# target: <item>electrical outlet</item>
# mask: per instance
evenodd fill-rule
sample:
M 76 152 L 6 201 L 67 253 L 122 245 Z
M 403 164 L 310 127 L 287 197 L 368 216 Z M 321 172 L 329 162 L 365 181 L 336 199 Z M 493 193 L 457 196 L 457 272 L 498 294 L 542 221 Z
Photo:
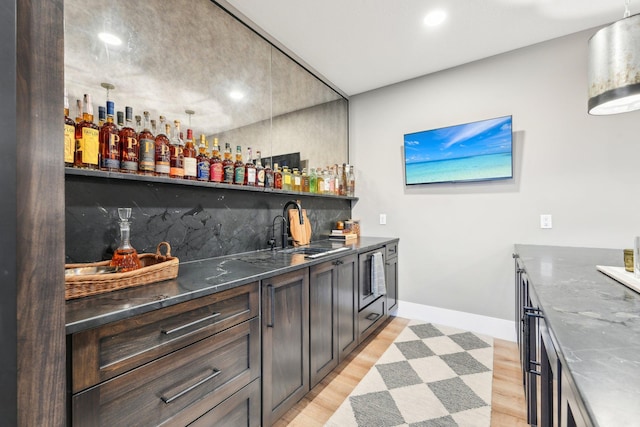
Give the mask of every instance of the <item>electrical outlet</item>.
M 545 229 L 551 229 L 552 227 L 552 215 L 550 214 L 541 214 L 540 217 L 540 228 Z
M 379 219 L 379 224 L 382 225 L 386 225 L 387 217 L 386 219 L 386 214 L 380 214 Z

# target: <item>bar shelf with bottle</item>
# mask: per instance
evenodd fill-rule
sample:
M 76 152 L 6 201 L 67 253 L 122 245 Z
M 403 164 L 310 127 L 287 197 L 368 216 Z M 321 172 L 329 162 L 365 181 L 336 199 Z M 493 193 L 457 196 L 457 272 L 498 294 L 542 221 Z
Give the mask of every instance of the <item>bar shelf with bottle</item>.
M 220 183 L 208 181 L 202 181 L 182 179 L 177 179 L 168 177 L 125 173 L 69 167 L 65 167 L 65 174 L 68 175 L 101 178 L 145 182 L 153 182 L 176 185 L 202 187 L 216 189 L 226 189 L 242 191 L 280 194 L 301 195 L 313 197 L 344 199 L 357 201 L 359 197 L 351 196 L 344 196 L 327 193 L 315 193 L 262 187 Z

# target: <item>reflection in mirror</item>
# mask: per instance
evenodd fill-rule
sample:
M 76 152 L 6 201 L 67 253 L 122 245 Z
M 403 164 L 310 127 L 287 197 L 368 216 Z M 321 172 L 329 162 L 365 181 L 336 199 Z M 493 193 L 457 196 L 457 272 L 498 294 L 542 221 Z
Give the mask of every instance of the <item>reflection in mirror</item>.
M 65 83 L 71 106 L 70 116 L 76 117 L 75 102 L 86 93 L 92 95 L 96 122 L 98 105 L 105 105 L 107 92 L 101 85 L 106 82 L 114 86 L 108 97 L 115 102 L 116 111 L 124 111 L 126 105 L 133 107 L 135 116 L 149 110 L 152 120 L 164 115 L 170 124 L 176 119 L 194 130 L 194 135 L 206 134 L 211 148 L 211 136 L 219 136 L 221 147 L 228 141 L 234 152 L 237 145 L 242 145 L 244 155 L 247 145 L 262 152 L 262 157 L 296 152 L 313 167 L 347 162 L 347 101 L 337 93 L 210 0 L 181 0 L 168 2 L 161 0 L 130 1 L 114 0 L 107 3 L 95 0 L 65 0 Z

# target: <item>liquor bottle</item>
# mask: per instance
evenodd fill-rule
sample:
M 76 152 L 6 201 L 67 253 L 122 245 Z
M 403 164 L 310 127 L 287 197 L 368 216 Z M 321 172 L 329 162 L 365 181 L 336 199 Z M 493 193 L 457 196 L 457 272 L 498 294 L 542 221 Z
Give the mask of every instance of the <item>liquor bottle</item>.
M 225 143 L 224 159 L 222 163 L 223 169 L 224 179 L 223 177 L 223 182 L 227 184 L 233 184 L 235 177 L 235 170 L 234 163 L 232 159 L 232 155 L 230 145 L 229 143 Z
M 130 226 L 131 208 L 118 208 L 118 213 L 120 220 L 119 224 L 120 228 L 120 243 L 118 247 L 114 252 L 110 265 L 120 267 L 119 272 L 125 272 L 135 270 L 141 267 L 140 261 L 136 249 L 131 246 L 130 241 Z
M 301 191 L 304 192 L 310 192 L 310 181 L 309 176 L 307 173 L 306 168 L 303 168 L 301 178 Z
M 81 121 L 76 124 L 75 133 L 76 148 L 74 166 L 91 169 L 98 169 L 99 151 L 99 127 L 93 123 L 93 106 L 91 102 L 91 96 L 85 93 L 83 105 L 83 117 Z
M 327 166 L 327 170 L 328 186 L 325 182 L 325 188 L 328 188 L 328 193 L 331 194 L 335 194 L 335 185 L 336 179 L 335 181 L 334 171 L 333 167 L 331 167 Z
M 236 149 L 236 160 L 234 164 L 234 184 L 239 185 L 243 185 L 245 181 L 244 182 L 245 174 L 245 165 L 242 160 L 241 146 L 238 145 Z
M 138 133 L 134 130 L 132 120 L 133 116 L 132 107 L 125 107 L 125 126 L 121 128 L 119 135 L 121 150 L 121 172 L 128 173 L 138 173 L 139 153 L 137 137 Z
M 77 111 L 75 123 L 78 124 L 82 121 L 83 117 L 83 113 L 82 115 L 83 109 L 83 102 L 81 99 L 77 99 L 76 101 L 76 105 Z
M 100 128 L 105 124 L 106 120 L 106 111 L 104 106 L 99 106 L 98 109 L 98 127 Z
M 143 116 L 144 116 L 143 129 L 138 135 L 139 153 L 139 173 L 145 175 L 155 175 L 155 135 L 151 132 L 150 115 L 148 111 L 144 111 Z
M 316 169 L 317 179 L 317 193 L 320 194 L 324 194 L 325 190 L 325 185 L 323 172 L 324 171 Z
M 142 130 L 142 121 L 141 123 L 142 118 L 140 115 L 136 115 L 135 118 L 135 125 L 136 123 L 135 130 L 138 135 Z
M 272 168 L 271 167 L 271 163 L 269 159 L 265 159 L 264 176 L 264 184 L 265 188 L 274 188 L 274 172 Z
M 347 195 L 352 197 L 355 196 L 355 176 L 354 167 L 352 164 L 350 167 L 349 165 L 349 170 L 347 176 Z
M 184 163 L 183 146 L 183 142 L 181 138 L 180 125 L 180 120 L 174 120 L 174 134 L 170 142 L 170 177 L 175 178 L 184 178 Z
M 211 156 L 210 161 L 210 170 L 209 177 L 212 182 L 216 182 L 220 183 L 224 181 L 224 175 L 223 162 L 220 156 L 220 154 L 218 142 L 218 138 L 214 138 L 213 147 Z M 226 157 L 226 152 L 224 154 Z
M 155 136 L 155 176 L 161 176 L 168 177 L 170 172 L 170 162 L 171 158 L 170 151 L 170 144 L 169 137 L 171 128 L 169 123 L 165 123 L 165 117 L 160 115 L 160 126 L 161 132 Z
M 187 129 L 187 137 L 183 151 L 184 161 L 183 165 L 184 169 L 184 178 L 190 180 L 197 180 L 197 153 L 194 145 L 193 138 L 193 134 L 192 129 Z
M 291 173 L 286 165 L 283 165 L 282 176 L 282 189 L 285 190 L 292 190 L 292 177 Z
M 274 188 L 277 189 L 282 189 L 283 187 L 283 176 L 278 164 L 279 163 L 274 163 L 274 173 L 273 171 L 274 177 Z
M 255 167 L 256 173 L 256 185 L 259 187 L 265 187 L 265 168 L 262 164 L 261 153 L 262 152 L 258 150 L 256 153 Z
M 340 189 L 339 194 L 342 196 L 346 196 L 347 194 L 348 178 L 347 180 L 348 166 L 346 163 L 342 163 L 344 164 L 340 167 Z
M 74 163 L 75 147 L 75 123 L 69 116 L 69 107 L 68 94 L 65 88 L 64 97 L 64 159 L 65 167 L 72 167 Z
M 198 156 L 196 157 L 197 163 L 197 180 L 202 181 L 210 181 L 210 159 L 207 154 L 208 148 L 208 143 L 204 134 L 201 134 L 198 149 Z
M 251 147 L 247 147 L 247 161 L 245 164 L 244 181 L 244 185 L 253 186 L 257 186 L 257 172 L 255 164 L 253 163 Z
M 100 129 L 99 134 L 100 156 L 100 169 L 108 171 L 120 171 L 121 155 L 121 150 L 118 126 L 114 122 L 114 102 L 107 100 L 107 117 L 106 121 Z
M 301 191 L 301 176 L 299 171 L 298 168 L 293 168 L 293 172 L 291 180 L 292 180 L 292 188 L 290 188 L 294 191 Z
M 156 120 L 154 119 L 152 119 L 150 120 L 151 124 L 151 132 L 153 135 L 157 135 L 157 131 Z
M 317 176 L 315 167 L 310 169 L 309 180 L 309 192 L 313 193 L 317 193 Z
M 118 111 L 117 114 L 117 124 L 120 129 L 123 127 L 124 127 L 124 112 L 120 111 Z

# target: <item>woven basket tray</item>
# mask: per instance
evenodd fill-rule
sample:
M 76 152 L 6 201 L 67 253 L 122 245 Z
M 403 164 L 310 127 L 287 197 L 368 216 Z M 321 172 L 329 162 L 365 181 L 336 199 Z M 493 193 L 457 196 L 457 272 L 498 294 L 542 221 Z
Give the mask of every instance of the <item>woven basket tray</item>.
M 158 246 L 155 254 L 146 253 L 139 256 L 141 268 L 131 271 L 119 273 L 80 275 L 65 276 L 65 296 L 66 300 L 104 293 L 116 290 L 153 283 L 165 280 L 176 278 L 178 273 L 179 261 L 177 257 L 172 257 L 170 244 L 162 241 Z M 66 264 L 65 268 L 75 268 L 109 266 L 110 260 L 95 263 L 73 264 Z M 164 245 L 167 254 L 162 256 L 161 249 Z

